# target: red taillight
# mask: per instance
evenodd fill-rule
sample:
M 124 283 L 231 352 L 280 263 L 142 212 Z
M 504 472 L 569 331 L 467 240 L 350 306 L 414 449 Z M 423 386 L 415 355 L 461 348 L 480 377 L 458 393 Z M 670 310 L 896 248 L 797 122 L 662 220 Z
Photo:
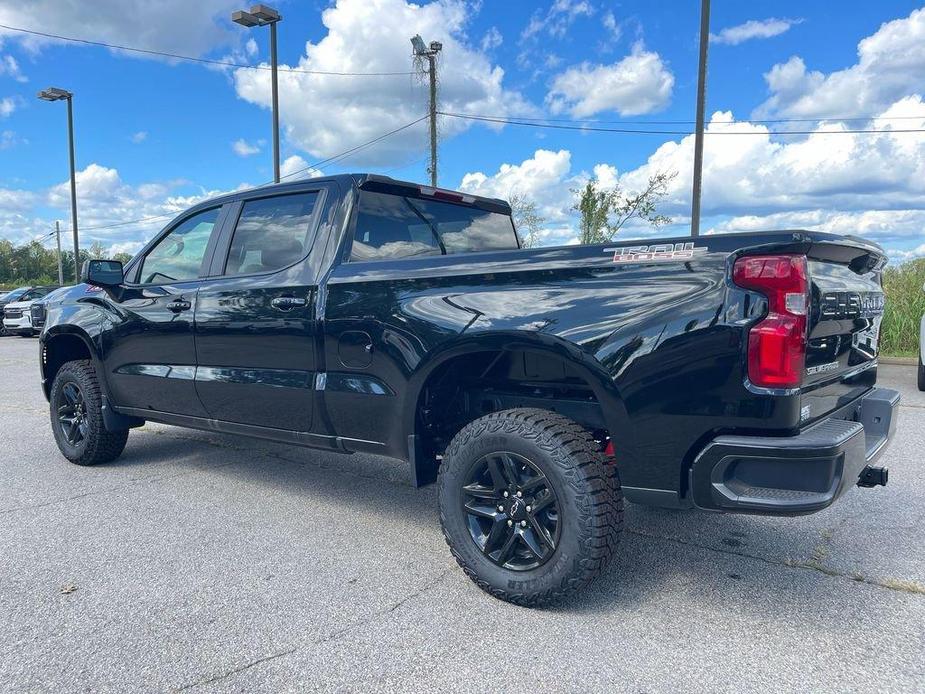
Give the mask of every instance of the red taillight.
M 804 371 L 807 336 L 807 309 L 809 301 L 806 256 L 786 255 L 742 257 L 736 260 L 733 271 L 733 280 L 737 286 L 759 292 L 768 298 L 768 315 L 750 329 L 748 339 L 748 373 L 751 383 L 758 386 L 776 388 L 791 388 L 801 385 Z

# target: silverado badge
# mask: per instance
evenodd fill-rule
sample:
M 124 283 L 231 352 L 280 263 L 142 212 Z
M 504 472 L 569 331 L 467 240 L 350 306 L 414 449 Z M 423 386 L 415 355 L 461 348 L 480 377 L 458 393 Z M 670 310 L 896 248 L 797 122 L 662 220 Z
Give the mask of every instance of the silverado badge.
M 653 261 L 675 261 L 688 260 L 707 251 L 707 247 L 695 247 L 693 242 L 667 243 L 603 249 L 605 253 L 614 253 L 613 263 L 629 263 Z

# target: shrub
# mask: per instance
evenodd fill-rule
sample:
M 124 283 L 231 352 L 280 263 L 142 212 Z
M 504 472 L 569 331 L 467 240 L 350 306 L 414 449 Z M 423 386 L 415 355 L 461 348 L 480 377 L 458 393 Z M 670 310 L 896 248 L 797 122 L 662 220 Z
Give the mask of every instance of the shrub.
M 921 319 L 925 311 L 925 292 L 922 287 L 925 282 L 925 257 L 896 266 L 888 266 L 883 274 L 883 286 L 886 299 L 886 306 L 881 329 L 881 341 L 880 350 L 882 354 L 912 356 L 919 352 L 919 328 Z

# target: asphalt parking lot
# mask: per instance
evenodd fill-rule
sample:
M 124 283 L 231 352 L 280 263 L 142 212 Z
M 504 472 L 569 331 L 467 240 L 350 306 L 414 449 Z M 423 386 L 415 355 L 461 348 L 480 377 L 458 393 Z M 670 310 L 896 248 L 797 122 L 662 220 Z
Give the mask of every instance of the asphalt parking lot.
M 925 394 L 916 391 L 914 367 L 881 366 L 881 383 L 903 391 L 898 436 L 881 463 L 891 468 L 889 487 L 852 492 L 824 513 L 792 520 L 628 508 L 620 556 L 590 589 L 553 609 L 527 610 L 493 600 L 472 585 L 452 561 L 438 527 L 434 489 L 411 489 L 403 464 L 378 458 L 337 455 L 149 424 L 131 434 L 125 454 L 114 464 L 85 469 L 67 463 L 55 448 L 37 375 L 37 340 L 7 337 L 0 341 L 0 690 L 7 691 L 486 691 L 925 691 Z

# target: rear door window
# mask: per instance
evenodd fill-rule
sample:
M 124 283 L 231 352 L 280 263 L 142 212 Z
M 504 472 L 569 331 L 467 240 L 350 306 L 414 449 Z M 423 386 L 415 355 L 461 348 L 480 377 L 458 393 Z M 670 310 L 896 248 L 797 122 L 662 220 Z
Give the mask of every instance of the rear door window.
M 305 257 L 309 250 L 308 246 L 314 212 L 319 196 L 318 191 L 312 191 L 245 201 L 233 234 L 224 274 L 235 275 L 272 272 L 290 266 Z
M 351 261 L 404 258 L 492 250 L 517 249 L 518 245 L 512 221 L 509 216 L 476 208 L 468 205 L 367 191 L 361 191 L 355 231 L 350 257 Z

